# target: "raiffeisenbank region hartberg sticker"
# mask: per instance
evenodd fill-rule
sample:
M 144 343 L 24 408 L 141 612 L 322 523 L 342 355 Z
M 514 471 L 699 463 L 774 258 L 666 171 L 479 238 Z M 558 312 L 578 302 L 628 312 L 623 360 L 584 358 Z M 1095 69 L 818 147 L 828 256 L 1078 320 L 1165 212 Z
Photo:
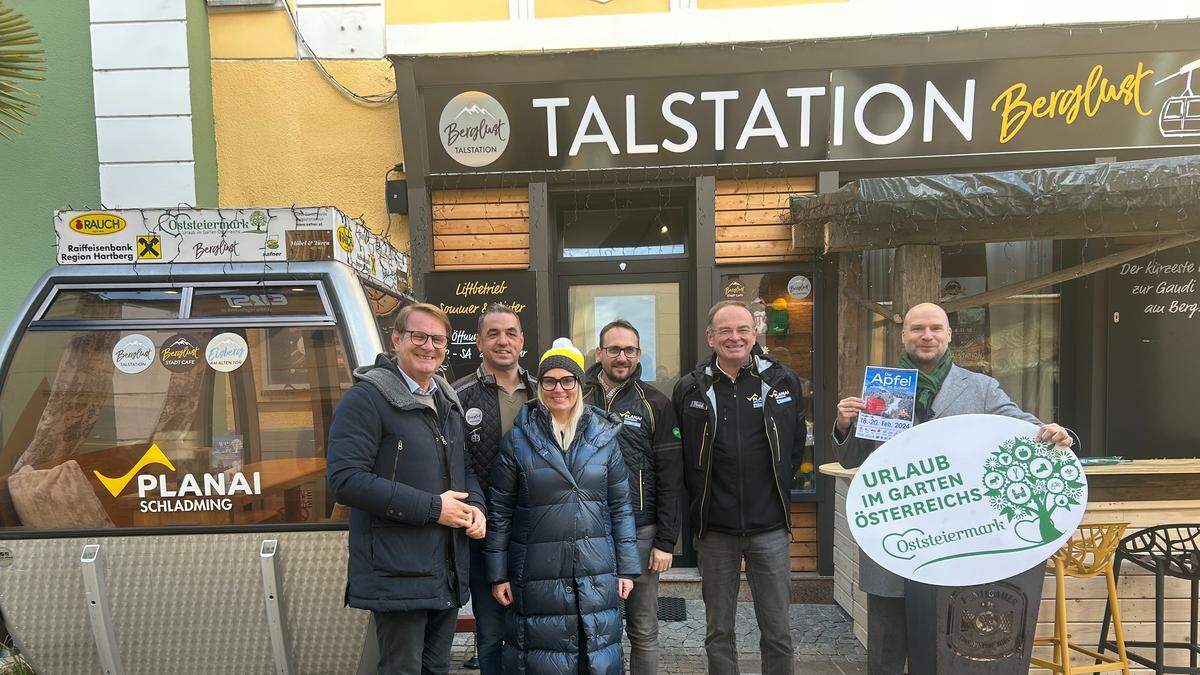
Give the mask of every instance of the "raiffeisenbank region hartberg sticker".
M 969 586 L 1007 578 L 1044 563 L 1069 538 L 1081 522 L 1089 494 L 1082 466 L 1070 448 L 1035 442 L 1038 426 L 1018 419 L 992 415 L 962 415 L 932 420 L 899 434 L 873 452 L 856 472 L 847 494 L 846 513 L 853 537 L 871 560 L 902 577 L 923 583 L 947 586 Z
M 866 404 L 866 410 L 860 413 L 856 426 L 856 437 L 869 440 L 886 441 L 913 426 L 918 376 L 918 370 L 868 366 L 864 375 L 862 398 Z

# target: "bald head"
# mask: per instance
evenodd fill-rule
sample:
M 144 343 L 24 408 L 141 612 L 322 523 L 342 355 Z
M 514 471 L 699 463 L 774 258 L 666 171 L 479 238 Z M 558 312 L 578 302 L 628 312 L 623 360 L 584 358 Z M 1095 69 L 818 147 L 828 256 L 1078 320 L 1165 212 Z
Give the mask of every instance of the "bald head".
M 912 307 L 905 315 L 901 335 L 903 348 L 913 362 L 922 370 L 933 367 L 940 361 L 948 348 L 951 338 L 951 332 L 947 314 L 939 305 L 932 303 L 922 303 Z

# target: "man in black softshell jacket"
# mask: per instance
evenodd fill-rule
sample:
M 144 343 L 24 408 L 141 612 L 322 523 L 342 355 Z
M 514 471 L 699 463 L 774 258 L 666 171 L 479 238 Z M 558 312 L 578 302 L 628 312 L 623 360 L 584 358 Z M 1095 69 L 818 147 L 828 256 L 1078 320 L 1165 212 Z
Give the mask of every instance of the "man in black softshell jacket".
M 622 424 L 618 442 L 628 470 L 629 491 L 637 530 L 639 556 L 645 572 L 635 580 L 634 588 L 626 602 L 626 628 L 631 647 L 629 665 L 631 675 L 658 673 L 658 632 L 657 603 L 659 574 L 670 568 L 680 528 L 683 484 L 683 469 L 674 411 L 667 396 L 641 380 L 640 337 L 636 327 L 624 320 L 615 320 L 600 331 L 595 364 L 587 372 L 583 401 L 620 417 Z
M 334 498 L 350 508 L 349 554 L 346 604 L 373 612 L 379 646 L 381 673 L 447 673 L 458 610 L 468 599 L 469 557 L 467 538 L 481 539 L 485 534 L 484 503 L 478 482 L 465 457 L 462 407 L 449 383 L 435 374 L 445 355 L 450 328 L 447 316 L 431 304 L 414 304 L 400 311 L 393 335 L 396 363 L 381 354 L 374 365 L 355 370 L 356 384 L 340 399 L 330 428 L 327 476 Z
M 793 661 L 789 621 L 790 587 L 790 488 L 807 439 L 800 380 L 793 370 L 765 355 L 757 345 L 753 315 L 744 304 L 726 300 L 711 308 L 706 336 L 715 354 L 679 380 L 672 397 L 681 432 L 690 520 L 696 540 L 706 614 L 706 650 L 710 674 L 727 675 L 739 672 L 734 631 L 741 561 L 745 560 L 748 579 L 761 632 L 760 647 L 764 674 L 791 674 Z

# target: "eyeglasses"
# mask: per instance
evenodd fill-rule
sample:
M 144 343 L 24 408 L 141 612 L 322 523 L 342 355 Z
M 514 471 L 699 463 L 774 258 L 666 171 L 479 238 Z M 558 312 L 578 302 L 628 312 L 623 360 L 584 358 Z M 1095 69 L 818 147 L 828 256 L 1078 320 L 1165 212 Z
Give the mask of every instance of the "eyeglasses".
M 756 331 L 751 327 L 743 326 L 736 329 L 727 327 L 716 330 L 715 332 L 719 337 L 724 338 L 732 337 L 735 333 L 740 336 L 744 337 L 754 335 Z
M 554 390 L 556 386 L 561 386 L 564 391 L 570 391 L 575 389 L 578 384 L 578 377 L 568 375 L 560 378 L 546 377 L 540 378 L 539 382 L 542 389 L 548 392 Z
M 603 351 L 610 357 L 614 358 L 622 354 L 623 354 L 628 358 L 633 358 L 639 355 L 641 351 L 639 347 L 632 346 L 623 348 L 614 346 L 610 346 L 608 347 L 602 347 Z
M 431 340 L 434 348 L 444 348 L 447 344 L 448 340 L 448 336 L 444 335 L 433 335 L 418 331 L 403 330 L 402 333 L 407 333 L 410 341 L 417 346 L 422 346 Z

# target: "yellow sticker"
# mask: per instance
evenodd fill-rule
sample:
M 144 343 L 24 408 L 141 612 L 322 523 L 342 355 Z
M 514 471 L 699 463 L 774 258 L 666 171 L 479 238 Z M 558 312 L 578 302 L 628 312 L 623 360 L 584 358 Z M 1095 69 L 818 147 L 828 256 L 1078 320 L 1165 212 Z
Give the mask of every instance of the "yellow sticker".
M 340 247 L 347 253 L 352 253 L 354 246 L 353 237 L 350 229 L 343 225 L 338 227 L 337 232 L 337 239 Z
M 162 465 L 175 472 L 175 468 L 157 444 L 152 444 L 134 466 L 125 474 L 117 478 L 111 478 L 102 474 L 98 470 L 94 470 L 94 474 L 114 498 L 119 496 L 126 486 L 138 473 L 141 469 L 148 465 L 155 464 Z
M 127 225 L 126 220 L 120 216 L 114 214 L 98 212 L 79 215 L 71 219 L 69 226 L 71 230 L 81 234 L 102 236 L 119 232 L 125 229 Z
M 162 259 L 162 252 L 161 239 L 160 235 L 138 235 L 136 238 L 137 258 L 140 260 L 158 260 Z

